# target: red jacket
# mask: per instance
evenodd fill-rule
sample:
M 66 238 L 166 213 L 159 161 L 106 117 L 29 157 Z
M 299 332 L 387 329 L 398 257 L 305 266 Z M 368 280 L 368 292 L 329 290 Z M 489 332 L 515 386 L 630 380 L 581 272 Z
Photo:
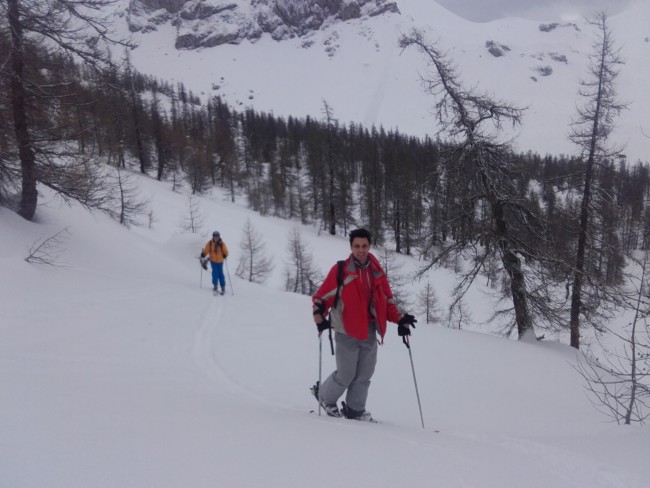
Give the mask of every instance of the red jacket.
M 343 278 L 337 307 L 332 308 L 336 294 L 337 284 L 338 264 L 332 267 L 323 283 L 313 297 L 313 304 L 323 303 L 325 316 L 329 310 L 333 329 L 361 340 L 367 339 L 369 322 L 374 320 L 377 325 L 383 343 L 383 338 L 386 332 L 386 320 L 397 323 L 403 317 L 395 304 L 388 280 L 380 264 L 374 255 L 369 253 L 370 262 L 371 290 L 371 303 L 367 302 L 367 295 L 363 291 L 361 280 L 362 271 L 357 268 L 351 256 L 345 260 Z

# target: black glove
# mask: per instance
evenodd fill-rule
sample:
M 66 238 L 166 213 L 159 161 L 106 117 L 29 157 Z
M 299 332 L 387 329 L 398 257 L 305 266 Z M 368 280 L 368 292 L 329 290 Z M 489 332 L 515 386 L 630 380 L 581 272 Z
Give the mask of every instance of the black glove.
M 398 334 L 398 336 L 402 337 L 405 336 L 410 336 L 411 334 L 411 329 L 403 325 L 398 325 L 398 330 L 397 328 Z
M 208 262 L 208 258 L 207 258 L 202 255 L 200 259 L 200 263 L 203 269 L 206 270 L 208 269 L 208 265 L 207 267 Z
M 315 309 L 313 313 L 314 316 L 319 315 L 321 316 L 322 320 L 320 324 L 316 323 L 319 333 L 321 333 L 326 330 L 331 328 L 331 323 L 325 316 L 325 311 L 323 303 L 318 302 L 314 304 Z
M 202 259 L 206 257 L 204 256 L 206 256 L 204 252 L 201 252 L 200 258 Z
M 319 333 L 321 333 L 326 330 L 331 328 L 331 324 L 330 320 L 326 319 L 324 319 L 320 324 L 316 324 L 318 329 Z
M 398 321 L 398 336 L 411 336 L 411 331 L 409 327 L 406 327 L 406 324 L 408 324 L 415 329 L 415 324 L 417 321 L 413 315 L 408 314 L 404 314 L 402 318 Z

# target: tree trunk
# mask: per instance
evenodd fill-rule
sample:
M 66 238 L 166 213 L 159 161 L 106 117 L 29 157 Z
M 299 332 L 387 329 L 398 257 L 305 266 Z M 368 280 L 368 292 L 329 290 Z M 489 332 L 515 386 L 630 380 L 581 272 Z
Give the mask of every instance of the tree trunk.
M 535 332 L 528 306 L 528 300 L 525 281 L 520 259 L 512 249 L 508 235 L 507 223 L 505 219 L 503 206 L 498 202 L 492 204 L 492 209 L 495 222 L 499 245 L 502 253 L 502 262 L 511 282 L 511 290 L 518 332 L 518 338 L 522 340 L 527 334 Z
M 570 319 L 570 346 L 579 349 L 580 345 L 580 317 L 582 297 L 582 289 L 584 277 L 584 271 L 585 251 L 588 231 L 587 227 L 589 211 L 588 210 L 588 202 L 590 199 L 590 179 L 586 179 L 582 205 L 580 225 L 572 289 Z
M 145 152 L 140 124 L 138 97 L 133 87 L 131 87 L 132 114 L 134 126 L 134 132 L 137 154 L 140 165 L 140 172 L 145 175 L 149 164 L 148 163 Z
M 12 72 L 11 83 L 11 100 L 13 113 L 14 129 L 21 163 L 22 183 L 22 192 L 18 213 L 27 220 L 33 220 L 37 205 L 37 176 L 35 156 L 27 126 L 26 101 L 26 89 L 24 85 L 24 55 L 23 32 L 19 9 L 19 0 L 7 0 L 8 8 L 8 21 L 10 26 L 12 42 L 11 53 Z
M 600 114 L 602 95 L 602 73 L 604 66 L 601 62 L 599 83 L 592 128 L 588 159 L 586 165 L 583 196 L 581 206 L 580 224 L 577 247 L 572 291 L 570 317 L 570 346 L 579 349 L 580 345 L 580 316 L 582 301 L 582 288 L 584 280 L 585 257 L 588 233 L 588 224 L 590 212 L 589 207 L 591 200 L 591 185 L 595 160 L 596 148 L 598 137 Z

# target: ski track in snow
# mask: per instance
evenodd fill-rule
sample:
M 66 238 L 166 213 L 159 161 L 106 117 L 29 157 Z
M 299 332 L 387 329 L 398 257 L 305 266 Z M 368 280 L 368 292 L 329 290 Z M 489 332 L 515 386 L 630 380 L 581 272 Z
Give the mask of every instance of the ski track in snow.
M 562 486 L 574 486 L 580 488 L 587 486 L 591 488 L 610 488 L 614 486 L 637 486 L 641 485 L 641 480 L 630 476 L 623 470 L 607 465 L 600 464 L 591 459 L 556 445 L 549 445 L 542 442 L 502 435 L 498 436 L 480 436 L 473 434 L 458 434 L 458 436 L 474 444 L 482 444 L 491 449 L 498 448 L 499 450 L 512 451 L 520 455 L 524 455 L 534 463 L 539 465 L 540 470 L 551 471 L 569 485 Z M 617 485 L 624 479 L 626 485 Z
M 219 343 L 219 336 L 228 315 L 229 300 L 220 297 L 211 297 L 202 317 L 200 326 L 195 334 L 192 354 L 198 366 L 209 378 L 215 388 L 236 400 L 244 400 L 273 407 L 277 410 L 305 415 L 315 422 L 325 424 L 337 429 L 348 429 L 352 428 L 371 429 L 374 436 L 389 439 L 391 444 L 408 446 L 434 454 L 444 450 L 445 456 L 454 458 L 460 467 L 465 461 L 465 450 L 463 445 L 482 450 L 481 446 L 488 451 L 513 454 L 507 458 L 522 460 L 535 470 L 550 472 L 565 486 L 583 488 L 586 482 L 592 488 L 610 488 L 623 480 L 630 486 L 638 486 L 641 481 L 619 469 L 578 455 L 561 447 L 536 441 L 508 436 L 490 437 L 456 431 L 447 431 L 433 435 L 433 427 L 426 428 L 414 438 L 414 428 L 407 428 L 389 421 L 380 420 L 378 424 L 350 421 L 346 419 L 333 419 L 324 415 L 318 416 L 315 402 L 311 413 L 306 413 L 297 408 L 271 400 L 254 392 L 232 376 L 219 360 L 215 345 Z M 459 473 L 456 482 L 474 487 L 473 481 Z
M 473 446 L 478 449 L 482 444 L 488 451 L 511 452 L 515 458 L 523 458 L 540 470 L 551 471 L 569 486 L 582 488 L 587 479 L 591 488 L 611 487 L 613 482 L 628 478 L 625 473 L 609 466 L 604 466 L 584 457 L 576 455 L 564 449 L 538 442 L 506 436 L 502 436 L 495 438 L 466 433 L 454 432 L 437 433 L 432 436 L 433 428 L 425 428 L 419 436 L 413 437 L 414 428 L 405 428 L 392 422 L 380 420 L 378 424 L 355 422 L 345 419 L 333 419 L 324 415 L 318 416 L 315 402 L 313 412 L 305 414 L 315 422 L 328 424 L 336 429 L 372 429 L 373 435 L 389 439 L 392 444 L 411 446 L 419 450 L 430 451 L 434 453 L 440 450 L 445 451 L 446 456 L 452 456 L 461 466 L 465 459 L 463 449 L 455 448 L 440 440 L 446 438 L 454 444 L 458 443 Z M 229 305 L 228 300 L 221 297 L 210 297 L 209 302 L 202 316 L 200 326 L 195 334 L 192 354 L 198 366 L 209 378 L 215 388 L 236 400 L 243 399 L 289 412 L 300 413 L 299 409 L 270 400 L 252 391 L 230 374 L 219 360 L 215 346 L 219 340 L 220 331 L 225 325 Z M 639 481 L 629 480 L 630 487 Z M 458 482 L 462 483 L 463 475 L 459 474 Z
M 286 408 L 286 406 L 272 401 L 254 392 L 231 376 L 219 361 L 214 345 L 218 342 L 219 331 L 224 320 L 224 310 L 227 306 L 227 298 L 223 296 L 210 296 L 210 303 L 203 314 L 200 326 L 194 336 L 192 355 L 200 369 L 204 371 L 216 387 L 222 392 L 222 387 L 230 387 L 231 398 L 238 399 L 242 396 L 277 408 Z

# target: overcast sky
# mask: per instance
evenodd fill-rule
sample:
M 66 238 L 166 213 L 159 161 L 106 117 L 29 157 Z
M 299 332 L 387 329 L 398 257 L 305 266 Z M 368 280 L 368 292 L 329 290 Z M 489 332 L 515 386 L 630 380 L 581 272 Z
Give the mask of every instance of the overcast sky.
M 650 1 L 648 0 L 435 0 L 441 5 L 460 16 L 473 21 L 488 21 L 504 17 L 521 17 L 536 20 L 552 21 L 569 20 L 590 14 L 599 9 L 604 9 L 611 15 L 618 13 L 637 1 Z

